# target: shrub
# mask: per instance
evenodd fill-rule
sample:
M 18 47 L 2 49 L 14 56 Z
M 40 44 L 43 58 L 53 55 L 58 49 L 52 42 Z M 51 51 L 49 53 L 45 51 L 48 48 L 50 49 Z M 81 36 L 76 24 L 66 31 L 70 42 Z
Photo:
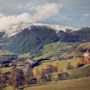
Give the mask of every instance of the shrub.
M 61 70 L 58 72 L 63 73 L 64 72 L 63 69 L 59 69 Z
M 46 69 L 49 70 L 50 73 L 52 73 L 56 71 L 56 70 L 52 65 L 46 64 L 44 66 L 45 71 Z
M 69 62 L 66 67 L 67 70 L 69 70 L 73 69 L 73 67 L 70 62 Z
M 51 72 L 47 69 L 42 69 L 42 71 L 40 73 L 40 79 L 47 82 L 47 81 L 51 81 Z
M 81 67 L 85 65 L 86 64 L 82 64 L 78 63 L 77 62 L 76 67 Z
M 90 76 L 90 68 L 86 71 L 86 75 L 87 77 Z
M 69 75 L 67 72 L 61 72 L 63 73 L 59 73 L 58 76 L 58 80 L 64 80 L 68 79 Z

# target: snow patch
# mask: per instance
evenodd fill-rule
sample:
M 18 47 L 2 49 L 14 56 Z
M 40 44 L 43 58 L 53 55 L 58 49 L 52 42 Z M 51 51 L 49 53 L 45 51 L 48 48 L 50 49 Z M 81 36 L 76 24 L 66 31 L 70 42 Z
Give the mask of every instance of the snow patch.
M 45 26 L 51 28 L 57 32 L 55 33 L 57 33 L 62 30 L 62 31 L 66 32 L 68 30 L 75 30 L 73 31 L 77 30 L 73 28 L 68 26 L 55 25 L 51 24 L 46 24 L 36 23 L 30 24 L 32 23 L 22 23 L 18 24 L 15 24 L 11 26 L 6 30 L 5 31 L 7 37 L 10 37 L 15 35 L 19 33 L 25 29 L 29 28 L 27 29 L 30 30 L 32 26 L 38 26 L 42 27 Z

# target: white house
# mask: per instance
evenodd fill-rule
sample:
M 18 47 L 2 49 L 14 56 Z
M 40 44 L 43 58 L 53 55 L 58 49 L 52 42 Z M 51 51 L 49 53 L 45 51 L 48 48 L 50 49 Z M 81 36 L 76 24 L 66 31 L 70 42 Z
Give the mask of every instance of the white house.
M 88 51 L 86 51 L 83 56 L 85 57 L 89 57 L 90 55 Z

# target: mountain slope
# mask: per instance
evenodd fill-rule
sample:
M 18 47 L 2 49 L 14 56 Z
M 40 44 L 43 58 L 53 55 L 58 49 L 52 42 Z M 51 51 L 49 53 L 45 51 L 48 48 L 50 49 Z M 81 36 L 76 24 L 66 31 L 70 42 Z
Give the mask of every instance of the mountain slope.
M 58 38 L 54 30 L 50 29 L 51 28 L 41 27 L 42 28 L 38 27 L 32 27 L 32 29 L 31 30 L 27 29 L 24 30 L 20 33 L 16 35 L 9 38 L 11 41 L 9 44 L 4 47 L 4 49 L 8 49 L 13 52 L 20 53 L 24 53 L 29 52 L 33 51 L 31 52 L 36 52 L 41 49 L 43 45 L 54 42 L 58 41 Z
M 65 32 L 61 31 L 59 31 L 58 36 L 59 36 L 61 41 L 68 42 L 82 42 L 83 41 L 90 42 L 90 28 L 88 27 L 84 28 L 82 28 L 76 31 L 71 32 L 69 31 Z
M 90 42 L 90 28 L 88 27 L 89 28 L 84 28 L 77 30 L 73 30 L 69 27 L 57 25 L 39 24 L 19 24 L 21 25 L 16 25 L 13 27 L 8 31 L 4 32 L 5 34 L 4 36 L 2 32 L 1 35 L 2 38 L 0 40 L 1 44 L 0 42 L 0 48 L 6 50 L 8 50 L 12 52 L 19 53 L 21 54 L 30 52 L 32 54 L 40 55 L 41 53 L 42 47 L 47 44 L 59 41 L 64 42 Z

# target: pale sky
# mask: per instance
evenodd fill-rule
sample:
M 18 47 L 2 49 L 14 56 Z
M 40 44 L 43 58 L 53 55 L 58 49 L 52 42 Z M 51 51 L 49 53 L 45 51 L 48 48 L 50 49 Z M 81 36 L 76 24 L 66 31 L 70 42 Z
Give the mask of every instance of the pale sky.
M 77 28 L 80 27 L 85 27 L 90 26 L 90 0 L 0 0 L 0 30 L 3 29 L 5 28 L 3 27 L 7 27 L 13 24 L 17 24 L 22 22 L 29 23 L 27 22 L 32 23 L 38 23 L 53 24 L 57 24 L 69 26 Z

